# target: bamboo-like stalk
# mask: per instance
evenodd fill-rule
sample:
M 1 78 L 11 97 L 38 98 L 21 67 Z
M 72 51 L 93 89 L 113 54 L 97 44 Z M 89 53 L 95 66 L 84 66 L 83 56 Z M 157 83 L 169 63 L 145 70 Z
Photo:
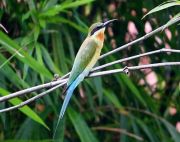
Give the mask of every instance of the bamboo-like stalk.
M 164 52 L 167 53 L 167 52 L 170 53 L 180 53 L 180 50 L 170 49 L 163 48 L 158 50 L 147 52 L 148 53 L 144 53 L 137 55 L 133 56 L 118 60 L 112 62 L 99 66 L 92 69 L 92 72 L 96 71 L 109 66 L 123 62 L 132 60 L 138 58 L 145 56 L 151 55 Z
M 137 39 L 129 43 L 115 49 L 109 52 L 102 55 L 101 55 L 99 59 L 101 59 L 105 57 L 120 51 L 121 50 L 133 45 L 146 39 L 159 32 L 164 30 L 164 27 L 166 24 L 148 33 L 140 38 Z M 180 17 L 176 19 L 177 20 L 172 21 L 171 25 L 177 23 L 179 20 L 180 22 Z
M 105 58 L 105 57 L 120 51 L 133 45 L 135 45 L 135 44 L 140 42 L 146 39 L 159 32 L 164 30 L 164 28 L 166 25 L 166 24 L 154 30 L 139 38 L 133 41 L 122 46 L 118 47 L 115 49 L 104 54 L 100 56 L 99 60 Z M 178 18 L 171 23 L 171 25 L 168 25 L 166 28 L 180 21 L 180 17 Z M 69 76 L 70 72 L 61 77 L 61 79 L 63 79 Z
M 54 81 L 47 83 L 43 84 L 29 88 L 19 91 L 16 92 L 2 97 L 0 97 L 0 102 L 2 102 L 10 99 L 16 97 L 21 96 L 25 94 L 26 94 L 39 90 L 46 88 L 50 88 L 58 85 L 59 84 L 64 82 L 68 80 L 67 79 L 64 79 L 60 80 Z
M 128 69 L 128 71 L 130 71 L 142 69 L 151 68 L 166 66 L 175 66 L 180 65 L 180 62 L 167 62 L 163 63 L 158 63 L 150 64 L 135 66 L 130 67 L 126 67 L 122 69 L 116 69 L 105 71 L 103 71 L 92 73 L 87 77 L 96 77 L 100 76 L 113 74 L 118 73 L 122 73 L 122 72 L 126 73 Z
M 37 99 L 42 97 L 46 95 L 56 89 L 64 85 L 66 82 L 62 82 L 64 83 L 61 83 L 50 89 L 35 96 L 17 105 L 7 108 L 0 110 L 0 114 L 1 112 L 5 112 L 19 108 L 20 108 L 36 100 Z
M 29 88 L 13 93 L 6 96 L 0 97 L 0 102 L 8 100 L 12 98 L 16 97 L 29 93 L 46 88 L 52 88 L 30 99 L 34 100 L 32 99 L 35 98 L 39 98 L 43 96 L 42 94 L 48 94 L 46 93 L 55 90 L 53 89 L 60 85 L 61 86 L 66 83 L 69 73 L 67 73 L 67 74 L 60 78 L 60 80 L 49 82 L 51 83 L 48 83 L 36 86 Z M 180 51 L 179 50 L 169 49 L 161 49 L 159 50 L 153 51 L 141 54 L 126 58 L 111 62 L 100 66 L 93 69 L 91 70 L 95 73 L 91 73 L 88 77 L 92 77 L 105 75 L 115 73 L 121 72 L 125 72 L 125 70 L 123 69 L 117 69 L 108 71 L 98 72 L 94 72 L 98 70 L 115 64 L 127 61 L 144 56 L 150 55 L 162 52 L 167 52 L 180 53 Z M 164 29 L 164 25 L 147 34 L 142 37 L 131 42 L 127 44 L 117 48 L 109 52 L 102 55 L 101 55 L 99 59 L 102 59 L 107 56 L 115 53 L 119 51 L 135 44 L 146 39 L 155 34 L 163 30 Z M 157 67 L 169 65 L 179 65 L 179 62 L 172 62 L 170 63 L 164 63 L 154 64 L 150 64 L 150 67 Z M 149 66 L 147 65 L 143 65 L 139 66 L 129 67 L 126 69 L 130 70 L 134 70 L 142 68 L 142 67 L 149 68 Z M 180 18 L 175 19 L 171 25 L 180 21 Z M 29 102 L 29 100 L 26 101 Z M 67 79 L 64 79 L 65 78 Z
M 126 73 L 127 70 L 130 71 L 142 69 L 151 68 L 159 67 L 168 66 L 173 66 L 180 65 L 180 62 L 168 62 L 164 63 L 159 63 L 151 64 L 143 65 L 128 67 L 126 67 L 122 69 L 117 69 L 106 71 L 104 71 L 92 73 L 87 77 L 96 77 L 100 76 L 113 74 L 118 73 Z M 7 108 L 0 110 L 0 113 L 10 111 L 24 106 L 30 103 L 39 98 L 44 96 L 58 88 L 62 86 L 67 82 L 65 80 L 63 83 L 59 84 L 56 86 L 42 93 L 27 100 L 23 102 L 18 105 Z
M 47 88 L 50 88 L 55 86 L 59 84 L 65 82 L 63 81 L 67 81 L 67 79 L 60 78 L 59 80 L 39 85 L 29 88 L 19 91 L 16 92 L 8 95 L 6 96 L 0 97 L 0 102 L 2 102 L 10 99 L 16 97 L 24 95 L 30 93 L 35 92 L 35 91 Z M 171 49 L 167 49 L 163 48 L 164 49 L 161 49 L 145 53 L 144 53 L 137 55 L 129 57 L 115 61 L 109 63 L 93 68 L 91 72 L 93 72 L 109 66 L 119 63 L 135 59 L 141 57 L 155 54 L 164 52 L 173 53 L 180 53 L 180 50 Z

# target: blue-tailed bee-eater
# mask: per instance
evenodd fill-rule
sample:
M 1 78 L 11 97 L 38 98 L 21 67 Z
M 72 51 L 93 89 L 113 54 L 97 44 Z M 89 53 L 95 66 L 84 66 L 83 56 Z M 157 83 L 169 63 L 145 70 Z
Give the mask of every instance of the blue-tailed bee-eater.
M 101 50 L 103 46 L 104 40 L 104 35 L 105 29 L 108 25 L 118 19 L 113 19 L 103 23 L 97 22 L 99 23 L 94 23 L 89 29 L 88 35 L 82 44 L 76 56 L 71 72 L 68 80 L 67 83 L 66 92 L 65 90 L 66 95 L 61 109 L 57 124 L 56 129 L 59 124 L 60 120 L 62 119 L 65 112 L 70 99 L 72 95 L 74 90 L 80 83 L 89 73 L 97 61 L 100 56 Z

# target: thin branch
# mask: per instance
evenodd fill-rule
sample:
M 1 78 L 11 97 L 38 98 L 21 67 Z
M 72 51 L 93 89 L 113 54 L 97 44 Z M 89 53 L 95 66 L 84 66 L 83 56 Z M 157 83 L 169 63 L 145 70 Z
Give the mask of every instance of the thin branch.
M 115 49 L 104 54 L 100 56 L 99 60 L 104 58 L 105 57 L 120 51 L 124 49 L 129 47 L 130 46 L 135 45 L 135 44 L 140 42 L 146 39 L 159 32 L 164 30 L 164 27 L 166 24 L 154 30 L 139 38 L 133 41 L 122 46 L 118 47 Z M 180 21 L 180 17 L 178 18 L 172 22 L 172 24 L 167 26 L 166 28 Z M 63 79 L 69 76 L 70 72 L 61 77 L 61 79 Z
M 145 140 L 141 137 L 127 131 L 125 129 L 115 128 L 104 127 L 98 126 L 100 127 L 94 127 L 91 129 L 95 130 L 99 130 L 112 132 L 116 132 L 124 134 L 135 139 L 136 139 L 140 141 L 141 141 Z
M 164 52 L 167 53 L 167 52 L 170 53 L 180 53 L 180 50 L 170 49 L 163 48 L 158 50 L 147 52 L 148 53 L 144 53 L 137 55 L 133 56 L 118 60 L 112 62 L 99 66 L 92 69 L 91 72 L 93 72 L 109 66 L 119 63 L 127 61 L 138 58 L 149 55 L 160 53 Z
M 32 92 L 46 88 L 50 88 L 55 86 L 63 82 L 68 80 L 66 79 L 60 78 L 59 80 L 48 83 L 47 83 L 33 87 L 29 88 L 13 93 L 6 96 L 0 97 L 0 102 L 2 102 L 10 99 L 16 97 L 21 96 L 25 94 L 32 93 Z M 171 49 L 167 49 L 163 48 L 164 49 L 161 49 L 145 53 L 137 55 L 122 59 L 115 61 L 99 66 L 92 69 L 91 73 L 93 72 L 109 66 L 119 63 L 127 61 L 141 57 L 154 54 L 165 52 L 172 53 L 180 53 L 180 50 Z
M 70 73 L 70 72 L 66 74 L 61 77 L 60 79 L 64 79 L 68 77 L 69 77 Z
M 0 23 L 0 27 L 7 33 L 8 33 L 7 29 L 1 24 Z
M 118 73 L 123 73 L 124 71 L 124 74 L 126 69 L 129 71 L 137 70 L 141 69 L 152 68 L 166 66 L 176 66 L 180 65 L 180 62 L 168 62 L 164 63 L 158 63 L 143 65 L 128 67 L 126 67 L 122 69 L 117 69 L 105 71 L 98 72 L 92 73 L 87 77 L 94 77 L 108 75 Z
M 102 55 L 101 55 L 99 59 L 101 59 L 105 57 L 115 53 L 119 51 L 135 44 L 146 39 L 159 32 L 163 30 L 164 29 L 164 25 L 160 27 L 153 31 L 148 33 L 140 38 L 133 41 L 129 43 L 115 49 L 109 52 Z M 172 25 L 178 22 L 179 20 L 180 22 L 180 17 L 178 18 L 177 19 L 173 21 L 171 25 Z
M 151 64 L 143 65 L 128 67 L 126 67 L 122 69 L 116 69 L 107 71 L 103 71 L 94 73 L 92 73 L 87 77 L 95 77 L 100 76 L 113 74 L 118 73 L 125 73 L 127 69 L 129 71 L 130 71 L 142 69 L 151 68 L 166 66 L 171 66 L 180 65 L 180 62 L 167 62 L 165 63 L 159 63 Z M 32 102 L 37 99 L 46 95 L 56 89 L 62 86 L 66 83 L 67 80 L 63 82 L 64 83 L 59 84 L 56 86 L 36 96 L 28 100 L 23 102 L 18 105 L 4 109 L 0 110 L 0 113 L 5 112 L 19 108 Z
M 8 100 L 15 97 L 30 93 L 41 89 L 54 87 L 55 86 L 68 80 L 66 79 L 62 79 L 64 80 L 51 81 L 53 82 L 43 84 L 41 85 L 36 86 L 22 90 L 8 95 L 1 97 L 0 98 L 0 102 Z
M 140 109 L 129 107 L 125 107 L 123 108 L 129 111 L 133 111 L 143 113 L 150 116 L 160 120 L 162 121 L 165 119 L 160 116 L 156 115 L 156 114 L 146 110 Z
M 36 100 L 37 99 L 42 97 L 46 95 L 56 89 L 64 85 L 66 82 L 62 82 L 64 83 L 59 84 L 52 88 L 46 91 L 41 93 L 41 94 L 35 96 L 19 104 L 11 107 L 0 110 L 0 113 L 10 111 L 15 109 L 20 108 Z
M 60 80 L 65 78 L 70 74 L 70 72 L 68 73 L 62 77 L 57 81 L 52 82 L 40 85 L 30 88 L 19 91 L 6 96 L 0 97 L 0 102 L 5 101 L 3 100 L 8 100 L 8 99 L 23 95 L 29 93 L 45 88 L 52 87 L 56 85 L 56 83 L 59 84 L 61 82 Z M 107 53 L 100 56 L 100 60 L 101 59 L 107 56 L 117 52 L 123 49 L 133 45 L 139 42 L 144 40 L 160 31 L 162 31 L 164 26 L 164 25 L 151 32 L 138 39 L 131 42 L 118 48 Z M 125 61 L 131 60 L 131 58 L 138 58 L 137 56 L 141 57 L 142 57 L 142 55 L 138 55 L 133 57 L 131 57 L 123 59 L 109 63 L 95 68 L 91 71 L 94 71 L 100 69 L 102 69 L 104 67 Z M 179 21 L 180 19 L 180 18 L 178 18 L 171 24 L 173 24 Z M 52 83 L 55 83 L 55 85 L 52 85 Z M 153 51 L 156 52 L 161 52 L 159 51 Z M 150 56 L 150 53 L 146 53 L 149 54 Z M 60 81 L 60 82 L 58 82 L 58 81 Z

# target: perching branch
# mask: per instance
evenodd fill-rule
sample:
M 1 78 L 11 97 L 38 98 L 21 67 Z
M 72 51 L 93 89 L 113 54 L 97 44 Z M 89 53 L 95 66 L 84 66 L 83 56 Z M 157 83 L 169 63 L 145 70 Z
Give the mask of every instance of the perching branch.
M 107 56 L 115 53 L 121 50 L 133 45 L 146 39 L 159 32 L 164 30 L 164 27 L 166 24 L 156 29 L 155 30 L 148 33 L 140 38 L 133 41 L 129 43 L 115 49 L 102 55 L 101 55 L 99 59 L 101 59 Z M 173 23 L 170 25 L 172 25 L 178 22 L 179 20 L 180 22 L 180 17 L 175 20 L 171 22 Z
M 55 89 L 52 88 L 55 88 L 57 87 L 58 89 L 57 85 L 61 85 L 60 86 L 66 82 L 68 80 L 63 78 L 67 78 L 70 73 L 69 73 L 60 78 L 60 80 L 56 81 L 52 81 L 52 82 L 40 85 L 30 88 L 19 91 L 6 96 L 0 97 L 0 102 L 8 100 L 15 97 L 23 95 L 29 93 L 46 88 L 51 88 L 50 90 L 48 90 L 45 92 L 41 93 L 39 97 L 37 96 L 36 96 L 30 99 L 34 100 L 33 98 L 37 99 L 43 96 L 43 94 L 46 94 L 54 90 Z M 141 54 L 126 58 L 122 59 L 109 63 L 102 65 L 93 69 L 92 68 L 92 72 L 93 72 L 106 67 L 119 63 L 131 60 L 137 58 L 141 57 L 158 53 L 163 52 L 167 52 L 180 53 L 180 51 L 179 50 L 167 49 L 161 49 L 159 50 L 153 51 Z M 164 25 L 151 32 L 138 39 L 135 40 L 127 44 L 117 48 L 105 54 L 101 55 L 99 59 L 101 59 L 107 56 L 117 52 L 128 47 L 133 45 L 144 40 L 157 33 L 163 30 L 164 29 Z M 121 69 L 114 69 L 116 70 L 107 71 L 92 73 L 90 75 L 90 77 L 105 75 L 111 73 L 122 72 L 125 70 Z M 178 19 L 174 20 L 172 24 L 177 23 L 179 20 L 180 22 L 180 18 L 176 18 Z M 128 70 L 134 70 L 134 68 L 132 67 L 128 67 Z M 178 62 L 173 62 L 169 65 L 172 65 L 172 63 L 180 63 Z M 159 63 L 160 66 L 161 66 L 160 64 L 163 64 L 164 67 L 165 63 Z M 175 64 L 178 65 L 180 64 Z M 139 66 L 134 66 L 137 67 Z M 151 63 L 150 65 L 152 65 Z M 28 99 L 27 101 L 29 101 Z M 168 66 L 168 63 L 167 64 Z
M 122 73 L 126 71 L 124 70 L 132 71 L 141 69 L 152 68 L 166 66 L 175 66 L 180 65 L 180 62 L 166 62 L 164 63 L 158 63 L 143 65 L 128 67 L 126 67 L 122 69 L 116 69 L 105 71 L 98 72 L 92 73 L 88 76 L 90 77 L 94 77 L 108 75 L 118 73 Z
M 1 112 L 5 112 L 19 108 L 20 108 L 36 100 L 37 99 L 42 97 L 46 95 L 56 89 L 64 85 L 66 82 L 62 82 L 64 83 L 61 83 L 50 89 L 35 96 L 17 105 L 4 109 L 0 110 L 0 114 Z
M 67 79 L 60 78 L 59 80 L 50 82 L 51 83 L 47 83 L 40 85 L 29 88 L 13 93 L 6 96 L 0 97 L 0 102 L 2 102 L 10 99 L 16 97 L 21 96 L 25 94 L 31 93 L 36 91 L 39 90 L 47 88 L 50 88 L 55 86 L 65 81 L 67 81 Z M 164 49 L 161 49 L 145 53 L 144 53 L 137 55 L 129 57 L 115 61 L 109 63 L 93 68 L 91 72 L 93 72 L 104 68 L 115 64 L 120 63 L 141 57 L 149 55 L 151 55 L 159 53 L 164 53 L 162 52 L 169 53 L 180 53 L 180 50 L 171 49 L 167 49 L 163 48 Z
M 112 62 L 99 66 L 92 69 L 92 72 L 96 71 L 109 66 L 120 63 L 127 61 L 128 61 L 138 58 L 145 56 L 146 56 L 150 55 L 164 52 L 167 53 L 180 53 L 180 50 L 170 49 L 163 48 L 158 50 L 147 52 L 148 53 L 144 53 L 137 55 L 133 56 L 118 60 Z
M 128 71 L 126 70 L 131 71 L 138 70 L 142 69 L 151 68 L 167 66 L 173 66 L 180 65 L 180 62 L 168 62 L 164 63 L 158 63 L 143 65 L 128 67 L 126 67 L 122 69 L 116 69 L 107 71 L 103 71 L 92 73 L 87 77 L 95 77 L 107 75 L 118 73 L 125 73 Z M 23 107 L 23 106 L 28 104 L 39 98 L 44 96 L 58 88 L 64 85 L 65 84 L 67 80 L 64 80 L 64 82 L 60 84 L 59 84 L 56 86 L 38 95 L 33 97 L 30 99 L 23 102 L 18 105 L 7 108 L 0 110 L 0 113 L 10 111 L 18 108 Z
M 6 96 L 0 97 L 0 102 L 2 102 L 10 99 L 16 97 L 21 96 L 25 94 L 26 94 L 39 90 L 46 88 L 50 88 L 55 86 L 61 83 L 62 83 L 68 79 L 63 79 L 61 80 L 53 81 L 49 83 L 47 83 L 40 85 L 25 89 L 14 93 L 10 94 Z
M 122 46 L 118 47 L 117 48 L 102 55 L 101 55 L 99 59 L 103 59 L 105 57 L 120 51 L 124 49 L 129 47 L 130 46 L 135 45 L 135 44 L 140 42 L 146 39 L 159 32 L 164 30 L 164 28 L 166 25 L 166 24 L 148 33 L 140 38 L 137 39 L 133 41 Z M 176 19 L 177 20 L 172 21 L 171 25 L 166 26 L 168 27 L 180 21 L 180 17 Z M 63 79 L 69 76 L 70 72 L 61 77 L 61 79 Z

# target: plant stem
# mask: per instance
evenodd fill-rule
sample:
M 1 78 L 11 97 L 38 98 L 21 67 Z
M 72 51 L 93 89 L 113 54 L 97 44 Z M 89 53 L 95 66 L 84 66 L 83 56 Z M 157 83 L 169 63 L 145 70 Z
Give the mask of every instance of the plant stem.
M 171 66 L 180 65 L 180 62 L 167 62 L 165 63 L 159 63 L 151 64 L 143 65 L 128 67 L 123 68 L 125 69 L 116 69 L 107 71 L 103 71 L 94 73 L 92 73 L 87 77 L 96 77 L 100 76 L 113 74 L 118 73 L 125 73 L 125 70 L 131 71 L 136 70 L 150 68 L 160 67 L 167 66 Z M 5 112 L 19 108 L 32 102 L 37 99 L 46 95 L 56 89 L 62 86 L 66 83 L 67 80 L 64 80 L 64 82 L 59 84 L 52 88 L 38 95 L 33 97 L 30 99 L 23 102 L 18 105 L 7 108 L 0 110 L 0 113 Z
M 59 79 L 59 80 L 39 85 L 29 88 L 13 93 L 6 96 L 0 97 L 0 102 L 5 101 L 18 96 L 22 96 L 22 95 L 34 92 L 38 90 L 40 90 L 46 88 L 50 88 L 55 86 L 65 81 L 69 78 L 63 79 L 68 76 L 64 76 L 64 77 Z M 144 53 L 137 55 L 122 59 L 108 63 L 94 68 L 92 70 L 90 73 L 92 73 L 93 72 L 109 66 L 119 63 L 127 61 L 141 57 L 149 55 L 151 55 L 164 52 L 173 53 L 180 53 L 180 50 L 171 49 L 167 49 L 163 48 L 164 49 L 161 49 L 145 53 Z

